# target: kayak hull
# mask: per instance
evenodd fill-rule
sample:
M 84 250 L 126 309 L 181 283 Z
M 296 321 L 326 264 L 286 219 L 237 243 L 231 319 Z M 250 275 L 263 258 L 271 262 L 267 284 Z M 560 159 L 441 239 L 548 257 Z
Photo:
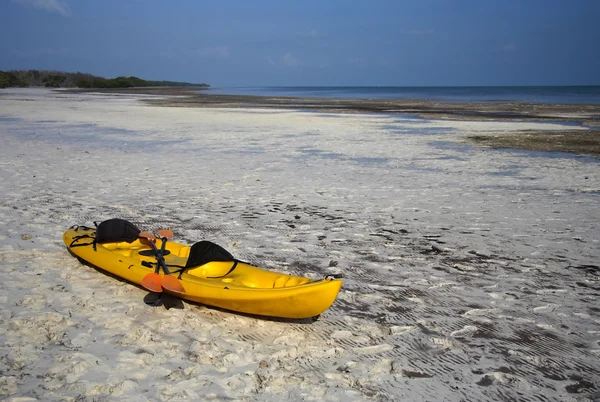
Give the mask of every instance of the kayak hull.
M 172 276 L 179 278 L 185 292 L 163 291 L 186 300 L 237 312 L 264 316 L 299 319 L 315 317 L 327 310 L 334 302 L 342 286 L 342 280 L 329 278 L 313 281 L 308 278 L 271 271 L 240 262 L 233 268 L 233 262 L 210 262 L 200 266 L 182 270 L 190 251 L 190 247 L 179 243 L 169 241 L 166 245 L 167 254 L 164 258 Z M 139 239 L 131 243 L 123 242 L 93 245 L 94 229 L 83 227 L 74 227 L 63 233 L 63 241 L 71 253 L 88 263 L 137 285 L 141 285 L 143 278 L 150 273 L 154 272 L 156 261 L 152 254 L 150 245 L 146 239 Z M 165 275 L 161 269 L 160 274 Z

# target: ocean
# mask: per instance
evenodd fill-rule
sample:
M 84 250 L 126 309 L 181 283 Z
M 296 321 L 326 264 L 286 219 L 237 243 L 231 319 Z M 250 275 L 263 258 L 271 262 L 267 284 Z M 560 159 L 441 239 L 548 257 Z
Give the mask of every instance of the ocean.
M 547 104 L 600 104 L 600 86 L 490 86 L 468 87 L 413 87 L 383 86 L 273 86 L 271 87 L 226 87 L 209 89 L 211 93 L 218 94 L 241 95 L 276 96 L 356 99 L 404 99 L 427 100 L 446 102 L 521 102 Z

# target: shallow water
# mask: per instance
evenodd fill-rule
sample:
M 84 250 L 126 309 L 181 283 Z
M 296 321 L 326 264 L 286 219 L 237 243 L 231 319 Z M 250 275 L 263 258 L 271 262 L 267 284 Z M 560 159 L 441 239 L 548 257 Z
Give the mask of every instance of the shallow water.
M 600 86 L 544 86 L 530 87 L 500 86 L 484 87 L 387 87 L 383 86 L 369 87 L 248 87 L 214 88 L 207 91 L 216 94 L 269 96 L 283 96 L 317 98 L 370 99 L 404 99 L 429 100 L 447 102 L 522 102 L 552 104 L 600 104 Z

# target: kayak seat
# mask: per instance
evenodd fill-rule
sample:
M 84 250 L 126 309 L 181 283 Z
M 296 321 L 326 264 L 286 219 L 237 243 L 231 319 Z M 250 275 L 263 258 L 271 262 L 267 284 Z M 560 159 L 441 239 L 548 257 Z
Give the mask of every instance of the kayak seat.
M 95 251 L 97 244 L 112 243 L 118 243 L 122 242 L 131 243 L 138 241 L 140 230 L 136 225 L 126 220 L 118 218 L 114 218 L 103 221 L 98 225 L 95 221 L 96 229 L 95 237 L 93 243 L 92 242 Z
M 225 261 L 233 262 L 235 259 L 232 254 L 217 244 L 209 241 L 204 240 L 193 244 L 190 248 L 188 259 L 185 266 L 186 270 L 193 267 L 201 266 L 210 262 Z

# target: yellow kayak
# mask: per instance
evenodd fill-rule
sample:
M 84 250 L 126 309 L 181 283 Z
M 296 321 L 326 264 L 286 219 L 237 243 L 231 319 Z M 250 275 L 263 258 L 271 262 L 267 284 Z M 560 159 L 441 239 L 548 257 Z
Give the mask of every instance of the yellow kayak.
M 332 276 L 317 280 L 270 271 L 239 261 L 210 261 L 198 266 L 186 267 L 191 247 L 167 240 L 163 258 L 172 278 L 167 279 L 180 283 L 182 290 L 170 290 L 165 286 L 165 292 L 187 300 L 238 312 L 265 316 L 300 319 L 318 316 L 333 304 L 341 288 L 342 281 Z M 145 277 L 154 275 L 157 259 L 154 247 L 149 239 L 143 238 L 127 241 L 96 243 L 96 229 L 82 226 L 75 226 L 64 233 L 63 240 L 71 253 L 90 264 L 140 286 Z M 164 270 L 160 270 L 161 279 L 165 278 Z

